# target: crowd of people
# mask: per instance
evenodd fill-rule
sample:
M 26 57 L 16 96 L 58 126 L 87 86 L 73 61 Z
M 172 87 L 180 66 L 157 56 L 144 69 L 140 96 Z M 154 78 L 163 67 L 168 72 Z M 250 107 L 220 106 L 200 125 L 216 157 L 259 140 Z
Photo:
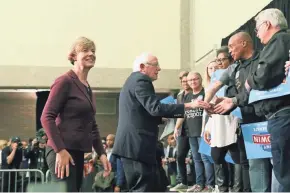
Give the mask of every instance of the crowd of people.
M 95 64 L 95 43 L 84 37 L 79 38 L 73 45 L 68 58 L 74 69 L 57 78 L 53 84 L 41 118 L 45 133 L 46 148 L 41 146 L 41 140 L 33 140 L 31 144 L 39 144 L 39 148 L 45 149 L 44 160 L 54 182 L 65 182 L 68 191 L 93 191 L 119 191 L 161 192 L 167 191 L 196 192 L 212 192 L 217 190 L 221 192 L 290 192 L 290 168 L 287 163 L 290 158 L 290 99 L 288 94 L 279 94 L 250 103 L 249 97 L 252 90 L 267 91 L 283 83 L 289 69 L 290 34 L 287 33 L 288 23 L 281 11 L 277 9 L 267 9 L 260 12 L 255 19 L 257 36 L 265 46 L 262 51 L 255 50 L 252 38 L 247 32 L 241 31 L 232 35 L 227 45 L 217 50 L 215 59 L 207 64 L 205 81 L 200 73 L 184 71 L 179 74 L 181 88 L 176 97 L 176 104 L 161 103 L 155 92 L 152 82 L 158 79 L 158 75 L 161 70 L 157 56 L 149 53 L 144 53 L 136 57 L 132 73 L 125 82 L 119 96 L 119 118 L 116 134 L 108 135 L 103 143 L 95 118 L 96 108 L 91 88 L 87 80 L 89 71 Z M 271 149 L 272 157 L 266 158 L 248 159 L 243 133 L 240 128 L 245 124 L 258 123 L 266 120 L 268 124 L 267 128 L 271 138 Z M 4 168 L 11 163 L 19 145 L 19 138 L 12 138 L 9 146 L 2 150 L 2 164 Z M 163 141 L 158 141 L 159 125 L 170 120 L 174 119 L 174 126 L 171 133 L 165 137 Z M 200 153 L 200 144 L 204 141 L 210 148 L 210 154 Z M 222 76 L 215 78 L 217 70 L 223 70 Z M 241 118 L 233 113 L 239 107 Z M 21 151 L 19 160 L 23 162 L 23 151 Z M 25 153 L 25 159 L 29 158 L 29 154 Z M 227 160 L 230 155 L 231 161 Z M 16 164 L 15 168 L 21 167 Z
M 43 129 L 40 129 L 37 133 L 36 137 L 30 138 L 28 142 L 26 141 L 22 141 L 18 136 L 12 137 L 8 140 L 0 140 L 0 148 L 1 156 L 0 163 L 1 169 L 7 170 L 20 169 L 35 169 L 40 170 L 45 175 L 48 167 L 45 156 L 45 150 L 47 138 Z M 10 172 L 12 173 L 4 172 L 0 172 L 0 190 L 5 192 L 10 191 L 8 192 L 19 191 L 23 191 L 22 188 L 25 190 L 29 182 L 42 182 L 42 177 L 40 173 L 36 172 Z
M 161 117 L 177 119 L 173 133 L 177 143 L 176 147 L 169 148 L 168 156 L 164 163 L 168 164 L 168 174 L 179 178 L 171 177 L 171 191 L 204 192 L 212 191 L 217 187 L 220 192 L 232 191 L 237 192 L 267 192 L 272 191 L 277 192 L 290 191 L 290 174 L 287 162 L 290 155 L 289 148 L 289 94 L 279 92 L 250 103 L 249 98 L 252 91 L 267 91 L 285 83 L 286 77 L 289 67 L 290 34 L 287 32 L 288 24 L 282 12 L 277 9 L 266 9 L 259 13 L 255 19 L 257 36 L 265 46 L 262 51 L 255 50 L 251 36 L 247 32 L 241 31 L 233 34 L 229 40 L 228 45 L 217 50 L 216 58 L 207 65 L 205 82 L 199 72 L 184 72 L 180 74 L 182 90 L 177 97 L 177 104 L 164 104 L 156 97 L 152 81 L 156 80 L 161 69 L 157 57 L 151 54 L 145 53 L 137 57 L 134 63 L 134 71 L 126 81 L 121 91 L 119 100 L 119 122 L 116 135 L 116 146 L 112 152 L 121 158 L 130 191 L 156 191 L 155 181 L 160 179 L 156 173 L 157 167 L 155 163 L 156 151 L 155 143 L 158 133 L 158 125 L 161 121 Z M 271 138 L 271 150 L 272 156 L 265 158 L 248 159 L 243 133 L 241 127 L 247 124 L 263 122 L 267 121 L 268 125 L 267 129 Z M 191 149 L 195 175 L 194 186 L 189 186 L 187 177 L 186 157 Z M 200 152 L 200 144 L 203 139 L 210 147 L 210 156 Z M 219 68 L 224 70 L 219 78 L 212 77 Z M 239 106 L 241 117 L 232 112 Z M 224 160 L 228 154 L 232 158 L 232 163 Z

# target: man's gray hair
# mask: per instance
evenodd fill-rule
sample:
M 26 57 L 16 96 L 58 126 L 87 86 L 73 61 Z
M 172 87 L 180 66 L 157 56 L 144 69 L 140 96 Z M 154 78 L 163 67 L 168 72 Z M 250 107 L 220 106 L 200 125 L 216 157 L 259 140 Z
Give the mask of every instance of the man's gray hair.
M 192 75 L 198 76 L 201 81 L 203 80 L 201 74 L 199 72 L 195 71 L 190 71 L 188 74 L 188 76 L 194 76 Z
M 134 59 L 133 68 L 133 72 L 137 72 L 141 70 L 140 68 L 140 64 L 147 64 L 148 62 L 149 55 L 150 56 L 152 56 L 152 54 L 148 52 L 143 52 L 141 55 L 137 56 L 135 60 Z
M 262 11 L 255 17 L 255 20 L 258 25 L 261 25 L 262 22 L 269 21 L 273 27 L 277 27 L 281 29 L 288 29 L 288 24 L 286 19 L 283 13 L 278 9 L 274 8 L 270 8 Z

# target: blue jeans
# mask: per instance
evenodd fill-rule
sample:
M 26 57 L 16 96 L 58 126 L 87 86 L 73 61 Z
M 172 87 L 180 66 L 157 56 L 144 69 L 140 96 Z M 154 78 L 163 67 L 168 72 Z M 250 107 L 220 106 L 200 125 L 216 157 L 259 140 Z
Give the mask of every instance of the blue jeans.
M 279 192 L 290 192 L 290 167 L 288 161 L 289 163 L 290 157 L 290 110 L 285 110 L 280 112 L 279 112 L 273 117 L 268 120 L 268 128 L 267 128 L 270 134 L 271 138 L 271 148 L 273 159 L 273 169 L 276 177 L 278 181 L 281 185 Z
M 177 184 L 181 183 L 181 178 L 179 169 L 178 164 L 178 159 L 177 162 L 177 169 L 176 182 Z M 178 149 L 178 145 L 179 139 L 178 141 L 179 136 L 176 141 L 176 149 Z
M 251 188 L 252 192 L 271 192 L 271 165 L 269 157 L 264 159 L 250 159 L 249 162 L 249 171 Z
M 201 154 L 198 152 L 199 148 L 200 141 L 200 137 L 189 137 L 189 142 L 192 153 L 195 168 L 196 176 L 196 184 L 204 186 L 205 185 L 215 186 L 214 185 L 214 169 L 213 165 L 206 155 Z M 205 179 L 206 177 L 206 181 L 205 183 Z M 204 172 L 205 170 L 205 174 Z
M 280 183 L 278 182 L 276 177 L 274 173 L 274 170 L 272 170 L 272 181 L 271 188 L 271 192 L 279 192 L 279 190 L 281 187 Z M 273 163 L 273 162 L 271 158 L 271 163 Z

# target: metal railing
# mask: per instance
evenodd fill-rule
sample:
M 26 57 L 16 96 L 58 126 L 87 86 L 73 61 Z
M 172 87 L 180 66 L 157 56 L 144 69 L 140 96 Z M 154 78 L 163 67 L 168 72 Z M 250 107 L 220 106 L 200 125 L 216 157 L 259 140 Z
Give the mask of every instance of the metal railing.
M 0 188 L 1 192 L 25 192 L 28 185 L 31 184 L 39 184 L 39 183 L 43 184 L 44 182 L 44 174 L 41 170 L 33 169 L 1 169 L 0 172 Z
M 45 183 L 47 183 L 51 181 L 51 175 L 50 170 L 47 170 L 45 177 Z
M 197 63 L 209 55 L 217 49 L 212 49 L 210 50 L 198 59 L 194 62 Z

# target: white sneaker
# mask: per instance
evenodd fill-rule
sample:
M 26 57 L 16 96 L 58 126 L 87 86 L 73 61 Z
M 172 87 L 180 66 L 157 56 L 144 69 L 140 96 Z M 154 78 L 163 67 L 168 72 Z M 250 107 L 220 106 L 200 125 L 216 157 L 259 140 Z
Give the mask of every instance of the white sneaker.
M 201 191 L 205 188 L 200 185 L 196 184 L 195 185 L 188 189 L 187 188 L 187 192 L 203 192 Z
M 186 191 L 188 187 L 188 186 L 181 183 L 179 185 L 178 183 L 175 187 L 171 188 L 170 187 L 170 191 Z

